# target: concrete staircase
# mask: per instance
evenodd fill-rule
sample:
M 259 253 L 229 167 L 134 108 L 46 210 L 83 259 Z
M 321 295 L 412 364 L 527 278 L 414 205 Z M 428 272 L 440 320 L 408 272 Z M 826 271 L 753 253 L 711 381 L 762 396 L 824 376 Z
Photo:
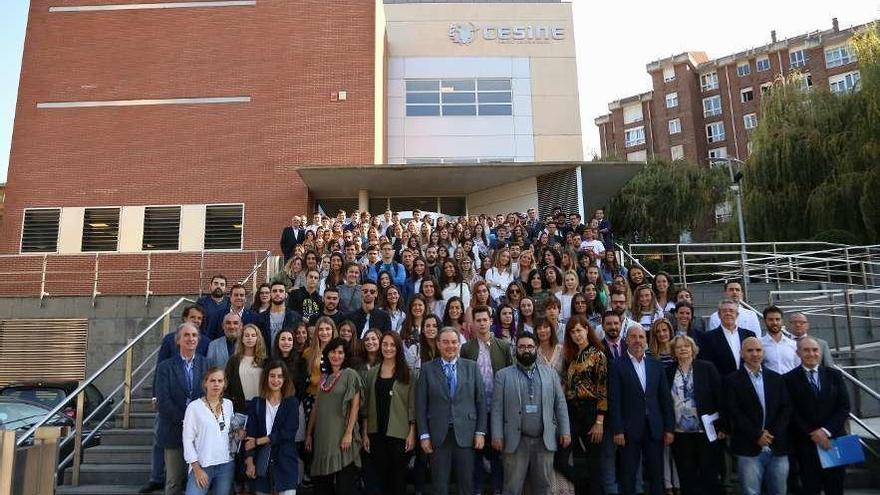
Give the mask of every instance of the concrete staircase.
M 85 450 L 81 466 L 79 487 L 70 486 L 72 471 L 71 467 L 65 470 L 63 482 L 56 492 L 61 495 L 69 494 L 96 495 L 134 495 L 148 481 L 151 467 L 151 455 L 153 440 L 153 422 L 156 414 L 151 410 L 151 404 L 148 391 L 136 394 L 139 398 L 133 399 L 130 429 L 122 429 L 121 413 L 115 420 L 116 424 L 112 429 L 103 429 L 101 445 Z

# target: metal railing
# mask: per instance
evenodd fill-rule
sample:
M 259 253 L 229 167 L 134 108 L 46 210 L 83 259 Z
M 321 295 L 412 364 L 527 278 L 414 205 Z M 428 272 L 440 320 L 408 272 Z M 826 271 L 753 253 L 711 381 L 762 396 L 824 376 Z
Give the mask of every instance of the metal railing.
M 741 278 L 745 281 L 753 280 L 776 283 L 778 289 L 783 282 L 797 282 L 801 281 L 835 283 L 866 287 L 879 287 L 876 275 L 880 270 L 880 245 L 852 246 L 821 242 L 751 242 L 746 244 L 734 243 L 646 244 L 632 244 L 622 249 L 625 253 L 624 258 L 628 258 L 643 266 L 655 266 L 664 269 L 677 277 L 680 282 L 686 285 L 718 282 L 731 278 Z
M 76 408 L 75 427 L 60 443 L 61 448 L 73 440 L 74 446 L 72 453 L 58 463 L 60 468 L 72 461 L 72 484 L 75 486 L 79 484 L 83 445 L 94 437 L 96 433 L 122 409 L 122 427 L 127 429 L 130 425 L 132 392 L 143 384 L 153 372 L 152 359 L 158 352 L 158 348 L 149 354 L 137 368 L 132 369 L 134 348 L 161 325 L 163 336 L 171 329 L 171 314 L 184 303 L 193 303 L 191 299 L 181 297 L 150 324 L 133 338 L 120 350 L 63 400 L 56 405 L 39 421 L 18 438 L 16 445 L 21 446 L 31 437 L 38 428 L 46 424 L 55 415 L 61 411 L 71 402 L 75 400 Z M 85 397 L 85 389 L 107 373 L 119 360 L 124 358 L 123 380 L 94 410 L 88 417 L 84 417 Z M 101 418 L 94 417 L 113 401 L 115 396 L 121 392 L 123 400 L 117 403 Z M 95 420 L 88 435 L 83 436 L 84 426 Z M 137 383 L 133 383 L 135 375 L 143 371 Z
M 880 401 L 880 393 L 865 384 L 855 376 L 851 374 L 843 367 L 835 364 L 834 368 L 841 372 L 842 376 L 854 386 L 857 392 L 860 391 L 865 393 L 876 401 Z M 858 425 L 877 441 L 880 441 L 880 434 L 863 421 L 861 418 L 852 412 L 849 412 L 849 418 Z M 875 458 L 880 458 L 880 454 L 866 442 L 860 438 L 860 442 L 864 448 L 874 455 Z
M 102 293 L 121 295 L 143 294 L 146 306 L 153 295 L 199 293 L 205 288 L 208 277 L 216 273 L 223 273 L 230 279 L 251 281 L 256 288 L 259 269 L 272 257 L 272 252 L 264 250 L 231 251 L 107 253 L 10 255 L 0 255 L 0 296 L 39 296 L 41 306 L 47 297 L 60 296 L 90 296 L 93 306 Z

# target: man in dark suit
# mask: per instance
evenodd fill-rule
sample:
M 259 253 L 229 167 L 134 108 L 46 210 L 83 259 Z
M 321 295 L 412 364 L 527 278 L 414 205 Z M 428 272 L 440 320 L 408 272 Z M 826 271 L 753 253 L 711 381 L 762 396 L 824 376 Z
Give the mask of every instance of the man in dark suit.
M 285 263 L 291 258 L 297 245 L 302 244 L 305 240 L 305 234 L 306 230 L 301 224 L 301 219 L 297 216 L 293 216 L 291 220 L 291 225 L 286 227 L 283 231 L 280 242 L 280 246 Z
M 627 353 L 611 365 L 609 392 L 610 396 L 611 430 L 615 444 L 622 448 L 620 486 L 622 495 L 635 495 L 636 479 L 640 461 L 643 469 L 644 480 L 649 483 L 649 494 L 660 495 L 664 493 L 663 474 L 663 446 L 671 444 L 674 438 L 674 415 L 671 395 L 663 365 L 654 359 L 644 355 L 647 344 L 646 332 L 639 324 L 631 326 L 627 334 Z
M 822 469 L 817 452 L 817 447 L 827 450 L 830 446 L 830 438 L 846 435 L 845 426 L 850 410 L 850 400 L 842 375 L 838 370 L 824 366 L 821 361 L 822 352 L 821 347 L 815 338 L 807 336 L 798 341 L 798 352 L 802 365 L 788 372 L 784 377 L 792 402 L 792 446 L 799 465 L 802 494 L 809 495 L 819 495 L 823 490 L 826 495 L 843 494 L 845 467 Z
M 422 365 L 417 385 L 416 406 L 417 427 L 422 450 L 430 456 L 433 489 L 435 494 L 448 494 L 451 469 L 455 468 L 459 495 L 473 495 L 474 449 L 480 450 L 484 447 L 487 424 L 487 416 L 482 379 L 476 362 L 459 358 L 460 337 L 457 330 L 451 327 L 443 327 L 438 336 L 439 358 Z
M 741 346 L 747 337 L 757 337 L 752 331 L 737 327 L 736 323 L 739 310 L 739 305 L 731 299 L 723 299 L 718 306 L 718 312 L 721 324 L 712 330 L 703 334 L 698 334 L 698 344 L 700 348 L 700 359 L 712 362 L 723 378 L 741 368 Z
M 205 370 L 205 359 L 195 351 L 201 336 L 198 328 L 190 323 L 183 323 L 177 330 L 177 341 L 179 348 L 179 354 L 160 363 L 156 372 L 155 394 L 158 400 L 158 413 L 161 418 L 157 433 L 157 445 L 164 449 L 164 458 L 166 470 L 166 478 L 165 491 L 166 495 L 178 495 L 184 493 L 187 465 L 183 457 L 182 426 L 186 409 L 189 403 L 200 398 L 203 394 L 202 389 L 202 381 Z
M 789 450 L 788 431 L 792 405 L 783 377 L 762 365 L 764 355 L 761 341 L 755 337 L 748 337 L 742 344 L 741 353 L 744 367 L 724 378 L 728 419 L 731 437 L 730 450 L 737 459 L 738 478 L 744 495 L 785 495 L 789 465 L 787 455 Z
M 283 329 L 294 329 L 302 320 L 301 314 L 289 308 L 287 303 L 288 295 L 285 285 L 281 282 L 273 282 L 270 287 L 270 306 L 269 310 L 263 312 L 259 320 L 256 324 L 260 328 L 267 350 L 271 350 L 273 345 L 275 336 Z
M 620 336 L 624 318 L 623 313 L 609 309 L 604 312 L 602 318 L 602 329 L 605 336 L 602 340 L 603 348 L 609 368 L 621 356 L 626 355 L 627 350 L 626 341 Z M 617 448 L 614 443 L 611 434 L 605 434 L 600 445 L 599 469 L 602 486 L 606 494 L 618 494 L 617 468 Z
M 497 339 L 491 331 L 492 320 L 489 307 L 482 305 L 473 308 L 473 337 L 461 347 L 461 357 L 477 362 L 483 384 L 490 429 L 486 433 L 491 437 L 494 432 L 491 427 L 494 423 L 491 402 L 493 391 L 495 376 L 499 371 L 513 364 L 513 357 L 510 345 L 506 342 Z M 478 453 L 475 467 L 476 477 L 474 482 L 476 491 L 481 492 L 488 480 L 494 492 L 501 491 L 504 479 L 503 468 L 498 453 L 488 448 Z M 488 461 L 491 472 L 487 473 L 484 467 L 484 460 Z
M 391 322 L 390 317 L 387 312 L 376 306 L 376 300 L 378 296 L 378 287 L 375 282 L 369 281 L 365 281 L 361 286 L 361 307 L 347 314 L 344 319 L 352 321 L 357 329 L 358 335 L 362 338 L 370 328 L 377 328 L 383 333 L 391 330 Z

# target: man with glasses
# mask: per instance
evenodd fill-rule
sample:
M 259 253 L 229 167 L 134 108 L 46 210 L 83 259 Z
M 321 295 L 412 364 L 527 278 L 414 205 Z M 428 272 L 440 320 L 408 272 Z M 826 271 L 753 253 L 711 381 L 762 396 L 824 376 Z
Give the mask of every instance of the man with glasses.
M 556 372 L 548 366 L 537 362 L 537 340 L 533 334 L 524 331 L 516 339 L 516 363 L 501 370 L 496 375 L 493 390 L 493 412 L 490 416 L 490 435 L 493 449 L 502 453 L 504 472 L 504 494 L 520 494 L 527 482 L 531 488 L 531 494 L 551 493 L 554 454 L 559 444 L 564 448 L 570 444 L 571 434 L 565 398 Z
M 376 300 L 378 296 L 378 287 L 375 282 L 367 281 L 361 285 L 361 307 L 345 316 L 344 320 L 349 320 L 353 322 L 358 332 L 358 335 L 362 338 L 370 328 L 377 328 L 383 333 L 392 330 L 390 317 L 388 313 L 376 306 Z
M 376 263 L 369 265 L 367 271 L 367 279 L 373 282 L 377 282 L 379 274 L 384 271 L 390 273 L 393 283 L 402 291 L 406 280 L 406 271 L 403 265 L 394 260 L 394 249 L 391 242 L 386 241 L 380 245 L 381 259 Z

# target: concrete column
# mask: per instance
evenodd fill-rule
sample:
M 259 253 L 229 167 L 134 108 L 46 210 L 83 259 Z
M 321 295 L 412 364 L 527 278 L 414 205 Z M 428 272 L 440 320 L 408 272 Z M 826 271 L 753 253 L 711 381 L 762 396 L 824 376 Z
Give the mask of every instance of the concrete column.
M 358 190 L 358 209 L 361 211 L 368 211 L 369 207 L 369 191 L 365 189 Z

